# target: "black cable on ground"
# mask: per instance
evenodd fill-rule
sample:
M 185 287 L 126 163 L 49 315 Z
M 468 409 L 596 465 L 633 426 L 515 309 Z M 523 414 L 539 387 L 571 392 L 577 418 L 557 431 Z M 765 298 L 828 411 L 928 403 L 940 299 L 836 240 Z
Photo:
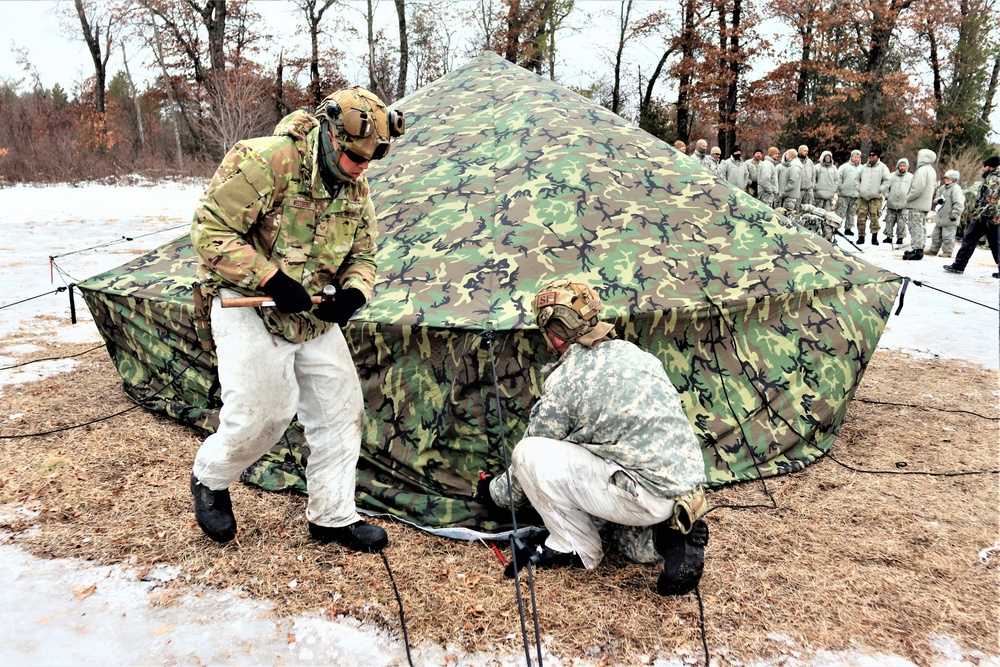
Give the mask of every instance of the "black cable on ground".
M 411 655 L 407 629 L 405 621 L 403 604 L 395 580 L 385 553 L 380 551 L 381 556 L 392 585 L 398 603 L 400 620 L 403 636 L 404 645 L 406 650 L 407 659 L 410 667 L 413 667 L 413 664 Z
M 0 371 L 8 370 L 25 366 L 35 363 L 67 359 L 74 358 L 105 347 L 105 345 L 101 344 L 88 349 L 76 354 L 59 357 L 52 357 L 36 359 L 19 363 L 4 367 L 0 367 Z
M 508 501 L 511 513 L 513 530 L 511 534 L 510 541 L 514 574 L 514 581 L 526 661 L 528 667 L 532 665 L 528 641 L 523 598 L 520 585 L 520 579 L 515 538 L 518 528 L 512 493 L 512 485 L 510 477 L 510 464 L 507 450 L 503 417 L 493 343 L 496 337 L 496 331 L 491 329 L 483 332 L 482 337 L 487 340 L 489 348 L 492 374 L 501 439 L 501 448 L 504 458 L 504 474 L 507 475 Z M 540 633 L 533 574 L 533 569 L 528 562 L 527 570 L 537 654 L 539 666 L 542 667 L 542 657 Z
M 0 305 L 0 310 L 17 305 L 36 299 L 46 296 L 66 291 L 69 288 L 66 286 L 61 286 L 53 290 L 14 302 L 2 305 Z
M 145 403 L 154 398 L 170 386 L 198 360 L 204 351 L 200 349 L 198 352 L 185 367 L 159 389 L 150 395 L 139 400 L 131 399 L 136 403 L 131 407 L 113 414 L 91 420 L 83 423 L 35 433 L 12 435 L 0 435 L 0 439 L 5 440 L 9 440 L 43 436 L 79 428 L 101 422 L 109 420 L 131 411 L 144 406 Z
M 980 471 L 969 471 L 953 472 L 947 473 L 926 471 L 884 470 L 868 470 L 856 468 L 846 464 L 834 458 L 832 454 L 827 453 L 826 458 L 847 469 L 856 472 L 870 474 L 901 475 L 921 475 L 939 477 L 951 477 L 1000 474 L 1000 469 Z M 907 466 L 906 461 L 900 461 L 896 465 L 899 469 Z
M 863 403 L 879 405 L 886 405 L 900 407 L 907 407 L 917 409 L 941 411 L 941 412 L 966 414 L 990 421 L 1000 421 L 1000 417 L 991 417 L 967 410 L 959 409 L 948 409 L 931 406 L 881 401 L 877 401 L 870 399 L 856 398 L 853 400 Z
M 700 588 L 697 585 L 694 590 L 698 604 L 700 623 L 701 636 L 705 658 L 705 667 L 710 667 L 710 657 L 707 643 L 706 628 L 704 605 L 700 592 Z

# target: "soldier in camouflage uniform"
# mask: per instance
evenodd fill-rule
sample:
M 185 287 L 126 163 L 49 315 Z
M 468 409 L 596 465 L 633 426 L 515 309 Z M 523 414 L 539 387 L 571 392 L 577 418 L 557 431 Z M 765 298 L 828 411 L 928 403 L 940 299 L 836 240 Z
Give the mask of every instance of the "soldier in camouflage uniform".
M 276 443 L 297 413 L 309 445 L 307 521 L 312 538 L 358 550 L 379 552 L 388 540 L 384 530 L 361 520 L 355 508 L 355 474 L 362 431 L 363 405 L 360 383 L 341 329 L 370 296 L 376 274 L 376 218 L 365 173 L 370 161 L 387 155 L 391 138 L 406 130 L 403 118 L 366 89 L 352 88 L 328 96 L 315 116 L 297 110 L 280 121 L 272 136 L 240 141 L 227 153 L 193 215 L 191 238 L 200 259 L 199 272 L 210 294 L 226 297 L 267 294 L 275 307 L 223 309 L 217 298 L 210 311 L 223 401 L 218 430 L 206 439 L 196 455 L 191 482 L 196 519 L 207 536 L 219 542 L 232 541 L 237 530 L 227 487 Z M 337 288 L 334 297 L 314 306 L 313 300 L 328 284 Z
M 548 284 L 534 298 L 534 315 L 549 348 L 561 356 L 544 369 L 543 393 L 532 409 L 525 436 L 513 450 L 509 474 L 481 482 L 478 497 L 483 504 L 501 507 L 527 499 L 543 519 L 547 532 L 519 544 L 505 574 L 510 577 L 528 562 L 537 567 L 580 565 L 594 570 L 603 558 L 600 526 L 613 528 L 613 541 L 626 556 L 643 563 L 664 561 L 664 572 L 658 577 L 657 590 L 662 594 L 683 594 L 693 589 L 700 579 L 709 529 L 700 517 L 705 511 L 705 466 L 700 447 L 675 389 L 657 358 L 616 337 L 613 325 L 597 320 L 602 305 L 595 291 L 583 284 L 561 279 Z
M 973 205 L 971 209 L 970 226 L 962 240 L 962 244 L 956 255 L 954 263 L 945 266 L 944 270 L 950 273 L 962 274 L 981 239 L 986 236 L 989 248 L 992 254 L 994 265 L 997 265 L 1000 258 L 1000 170 L 1000 156 L 994 155 L 984 161 L 982 171 L 983 178 Z M 992 273 L 993 278 L 1000 278 L 1000 271 Z

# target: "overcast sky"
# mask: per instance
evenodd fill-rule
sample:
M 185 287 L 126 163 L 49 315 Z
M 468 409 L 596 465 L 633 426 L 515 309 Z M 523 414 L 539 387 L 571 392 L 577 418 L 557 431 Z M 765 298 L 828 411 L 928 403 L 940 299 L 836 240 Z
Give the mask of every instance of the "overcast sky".
M 73 9 L 73 0 L 0 0 L 0 80 L 23 80 L 28 84 L 27 75 L 17 61 L 16 49 L 25 51 L 27 59 L 38 71 L 43 87 L 50 88 L 57 82 L 68 92 L 76 90 L 81 82 L 93 74 L 93 66 L 77 22 L 60 16 Z M 586 85 L 601 77 L 610 77 L 611 65 L 617 34 L 615 19 L 605 13 L 617 11 L 619 3 L 611 0 L 578 0 L 570 24 L 557 35 L 557 78 L 563 85 Z M 293 4 L 288 0 L 252 0 L 253 8 L 263 15 L 276 33 L 292 35 L 299 21 Z M 635 71 L 651 72 L 661 54 L 657 40 L 630 42 L 627 49 L 629 85 L 634 86 Z M 635 11 L 647 13 L 659 9 L 676 11 L 677 0 L 638 0 Z M 141 61 L 145 54 L 130 53 L 130 67 L 140 89 L 151 74 Z M 368 78 L 358 60 L 343 64 L 343 72 L 354 83 L 365 85 Z M 388 27 L 395 26 L 394 6 L 390 0 L 381 0 L 379 7 L 382 17 L 379 23 Z M 781 26 L 772 20 L 761 28 L 764 38 L 780 46 L 784 39 L 776 34 Z M 108 67 L 109 79 L 122 68 L 121 49 L 115 49 Z M 1000 103 L 991 117 L 993 141 L 1000 141 Z M 347 4 L 356 8 L 354 23 L 362 30 L 362 0 L 348 0 Z M 668 81 L 661 81 L 657 93 L 672 96 Z M 750 76 L 759 76 L 771 64 L 764 62 Z M 446 5 L 471 4 L 471 0 L 452 1 Z M 454 65 L 461 65 L 466 58 L 460 56 Z M 302 55 L 307 46 L 302 39 Z M 465 50 L 462 43 L 455 51 Z M 292 43 L 294 38 L 288 38 L 284 43 Z

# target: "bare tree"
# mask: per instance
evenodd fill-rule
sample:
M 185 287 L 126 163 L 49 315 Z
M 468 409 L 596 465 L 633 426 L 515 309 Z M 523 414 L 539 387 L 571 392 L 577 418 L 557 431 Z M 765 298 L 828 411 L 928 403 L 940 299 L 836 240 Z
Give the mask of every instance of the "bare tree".
M 262 133 L 264 127 L 270 120 L 266 89 L 259 77 L 248 71 L 232 68 L 216 78 L 209 92 L 213 99 L 206 120 L 207 129 L 206 134 L 220 152 L 224 153 L 239 140 Z
M 310 90 L 313 108 L 317 108 L 323 98 L 319 64 L 320 56 L 319 37 L 323 32 L 321 25 L 325 14 L 339 0 L 295 0 L 295 4 L 305 16 L 310 46 L 309 68 L 310 78 Z
M 114 12 L 107 12 L 102 16 L 97 14 L 93 6 L 89 3 L 85 4 L 83 0 L 75 0 L 75 7 L 85 41 L 92 59 L 95 71 L 95 107 L 98 114 L 105 114 L 105 96 L 107 65 L 116 34 L 114 28 L 116 22 Z M 104 45 L 101 44 L 102 24 L 103 22 Z

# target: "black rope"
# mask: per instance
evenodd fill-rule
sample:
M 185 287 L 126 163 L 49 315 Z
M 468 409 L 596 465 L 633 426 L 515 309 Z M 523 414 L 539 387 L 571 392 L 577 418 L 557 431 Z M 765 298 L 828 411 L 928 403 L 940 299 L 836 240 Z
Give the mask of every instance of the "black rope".
M 1000 308 L 993 307 L 955 294 L 947 291 L 936 288 L 919 280 L 912 280 L 913 284 L 923 287 L 926 287 L 933 290 L 971 303 L 994 311 L 1000 312 Z
M 29 365 L 30 364 L 48 361 L 60 360 L 74 358 L 104 347 L 106 345 L 101 344 L 76 354 L 59 357 L 52 357 L 36 359 L 23 362 L 4 367 L 0 367 L 0 371 L 4 371 Z
M 857 398 L 853 400 L 863 403 L 879 405 L 886 405 L 900 407 L 907 407 L 926 410 L 934 410 L 949 413 L 957 413 L 966 414 L 990 421 L 1000 421 L 1000 417 L 991 417 L 967 410 L 959 409 L 949 409 L 930 406 L 880 401 L 876 401 L 871 399 Z
M 198 352 L 185 367 L 159 389 L 150 395 L 139 400 L 128 397 L 136 403 L 131 407 L 110 415 L 94 419 L 84 423 L 59 428 L 47 431 L 27 434 L 9 435 L 0 435 L 0 439 L 9 440 L 43 436 L 75 429 L 112 419 L 143 406 L 145 403 L 154 398 L 170 386 L 194 364 L 200 357 L 204 351 L 200 349 Z
M 513 500 L 509 458 L 506 443 L 505 432 L 493 343 L 496 337 L 496 331 L 489 329 L 480 335 L 488 341 L 493 381 L 501 439 L 501 448 L 504 459 L 504 473 L 507 478 L 508 503 L 511 513 L 513 530 L 510 539 L 516 596 L 526 661 L 528 667 L 532 665 L 528 640 L 523 597 L 520 584 L 520 569 L 517 559 L 517 549 L 515 543 L 515 536 L 518 530 L 516 512 Z M 531 606 L 539 667 L 542 665 L 541 641 L 533 574 L 533 569 L 529 562 L 527 567 Z
M 870 474 L 901 475 L 921 475 L 939 477 L 949 477 L 968 476 L 1000 474 L 1000 469 L 995 470 L 975 471 L 965 471 L 945 473 L 928 471 L 882 470 L 868 470 L 856 468 L 846 464 L 838 460 L 831 454 L 827 453 L 826 458 L 847 469 L 856 472 Z M 906 461 L 901 461 L 894 464 L 899 468 L 903 468 L 907 466 Z
M 154 231 L 143 234 L 130 237 L 122 236 L 118 239 L 88 247 L 56 255 L 50 256 L 50 260 L 75 254 L 91 250 L 131 241 L 149 236 L 163 233 L 190 226 L 189 224 L 184 224 L 161 230 Z
M 707 643 L 705 615 L 703 600 L 700 592 L 700 588 L 696 585 L 695 589 L 695 593 L 698 604 L 699 610 L 701 636 L 705 658 L 705 666 L 710 667 L 710 657 Z
M 66 286 L 60 286 L 53 290 L 34 296 L 0 306 L 0 310 L 17 305 L 36 299 L 46 296 L 66 291 L 69 288 Z
M 743 439 L 743 443 L 753 464 L 764 492 L 772 504 L 732 505 L 720 505 L 714 506 L 705 512 L 706 515 L 719 508 L 744 509 L 762 508 L 771 509 L 778 509 L 776 500 L 768 489 L 762 473 L 758 465 L 756 456 L 749 445 L 749 441 L 742 422 L 737 415 L 726 388 L 720 360 L 718 355 L 716 339 L 715 317 L 710 317 L 712 324 L 711 332 L 713 339 L 711 346 L 716 365 L 716 371 L 720 378 L 720 382 L 727 405 L 740 430 Z M 716 307 L 719 311 L 719 318 L 722 319 L 722 311 L 714 302 L 709 295 L 705 292 L 710 304 Z M 734 339 L 733 350 L 745 373 L 746 371 L 736 350 L 736 344 Z M 762 401 L 765 407 L 769 406 L 767 401 Z M 721 327 L 718 332 L 721 337 Z
M 403 604 L 395 580 L 384 551 L 379 551 L 392 585 L 398 603 L 400 620 L 403 636 L 404 645 L 406 650 L 407 659 L 410 667 L 413 667 L 413 664 L 411 655 L 407 629 L 405 621 Z

